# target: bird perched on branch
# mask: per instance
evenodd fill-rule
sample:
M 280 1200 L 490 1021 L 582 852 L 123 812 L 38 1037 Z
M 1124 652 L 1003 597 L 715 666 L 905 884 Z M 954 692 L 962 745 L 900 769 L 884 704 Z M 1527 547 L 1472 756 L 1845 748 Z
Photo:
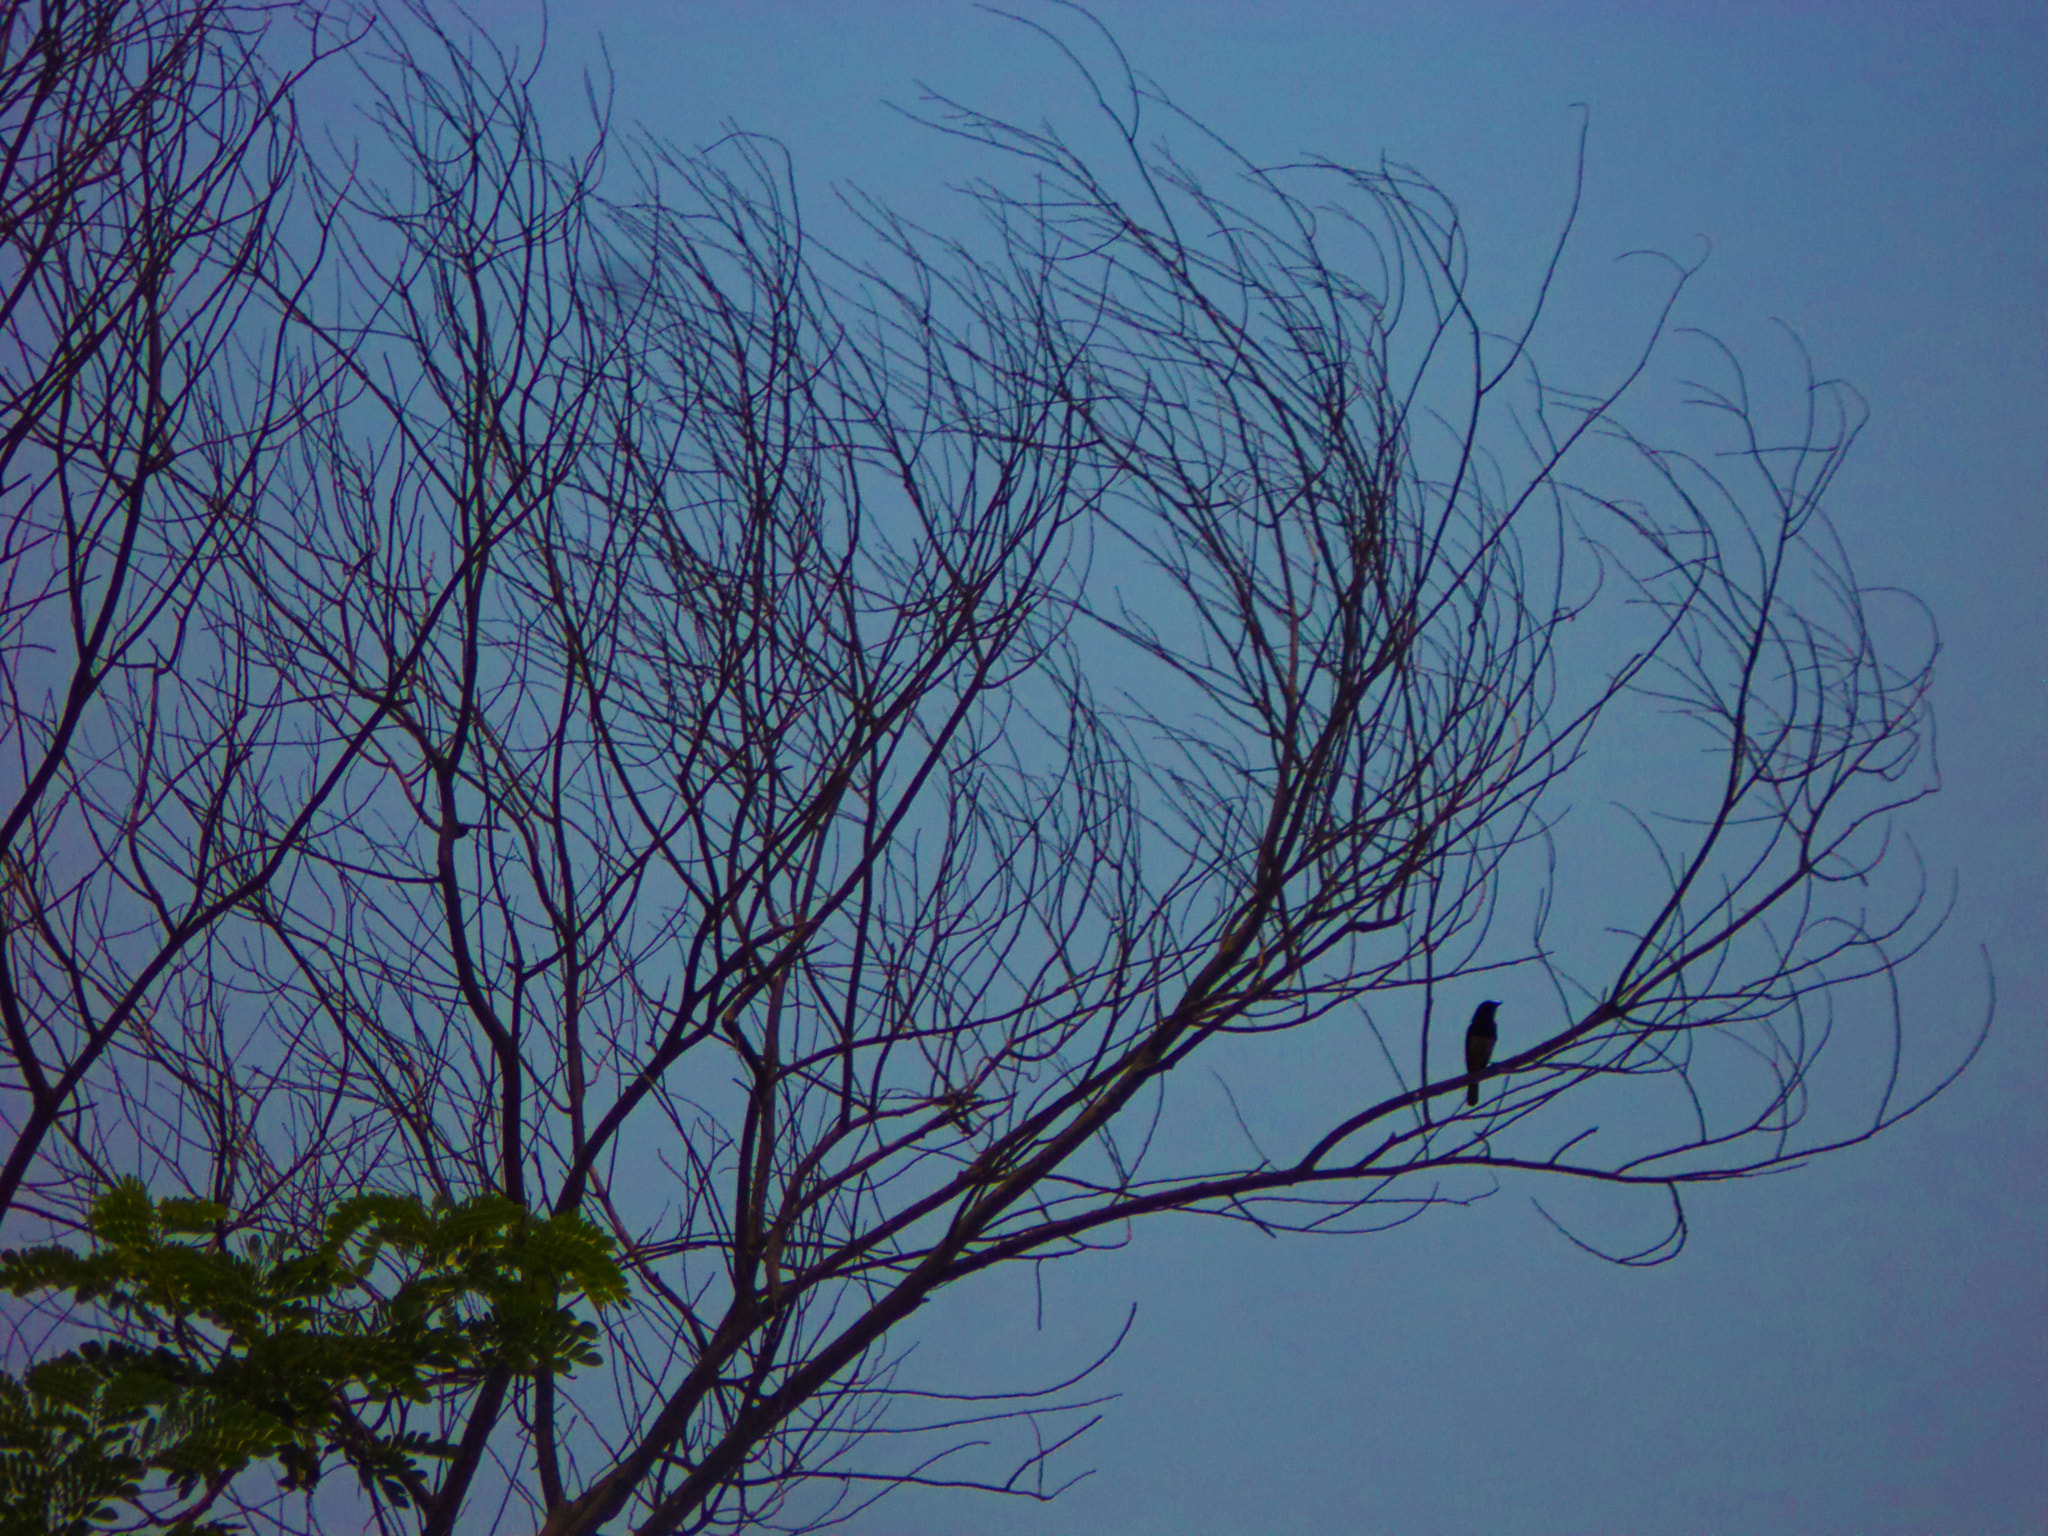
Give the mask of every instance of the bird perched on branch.
M 1467 1106 L 1476 1106 L 1479 1101 L 1480 1091 L 1476 1075 L 1485 1069 L 1492 1057 L 1498 1037 L 1496 1018 L 1497 1001 L 1488 1000 L 1479 1004 L 1468 1027 L 1465 1039 L 1465 1060 L 1467 1073 L 1475 1075 L 1475 1080 L 1468 1085 Z

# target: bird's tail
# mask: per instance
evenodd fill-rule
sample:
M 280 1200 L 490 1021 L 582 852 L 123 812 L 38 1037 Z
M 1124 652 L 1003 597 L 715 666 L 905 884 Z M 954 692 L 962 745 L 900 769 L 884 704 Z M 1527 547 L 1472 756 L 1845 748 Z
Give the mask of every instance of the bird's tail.
M 1467 1100 L 1468 1106 L 1475 1106 L 1479 1103 L 1480 1091 L 1478 1082 L 1475 1081 L 1468 1085 Z

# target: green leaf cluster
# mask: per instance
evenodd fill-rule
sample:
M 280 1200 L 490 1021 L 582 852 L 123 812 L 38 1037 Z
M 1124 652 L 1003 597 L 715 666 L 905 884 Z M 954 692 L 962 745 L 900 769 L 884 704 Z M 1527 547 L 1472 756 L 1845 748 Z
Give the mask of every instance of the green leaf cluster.
M 365 1193 L 333 1208 L 316 1243 L 250 1240 L 238 1255 L 218 1237 L 228 1212 L 200 1199 L 153 1200 L 138 1180 L 122 1180 L 93 1205 L 89 1253 L 54 1245 L 0 1254 L 0 1289 L 16 1296 L 55 1291 L 102 1314 L 112 1335 L 34 1365 L 19 1379 L 0 1374 L 0 1536 L 73 1536 L 114 1521 L 156 1476 L 181 1498 L 221 1487 L 259 1460 L 277 1463 L 285 1487 L 309 1488 L 335 1455 L 388 1504 L 417 1505 L 430 1487 L 422 1461 L 449 1455 L 453 1448 L 406 1426 L 406 1408 L 473 1385 L 491 1371 L 558 1372 L 597 1363 L 594 1326 L 571 1311 L 581 1301 L 600 1308 L 626 1302 L 629 1290 L 608 1235 L 575 1215 L 538 1216 L 501 1194 L 428 1204 L 411 1195 Z M 226 1528 L 180 1523 L 191 1534 Z

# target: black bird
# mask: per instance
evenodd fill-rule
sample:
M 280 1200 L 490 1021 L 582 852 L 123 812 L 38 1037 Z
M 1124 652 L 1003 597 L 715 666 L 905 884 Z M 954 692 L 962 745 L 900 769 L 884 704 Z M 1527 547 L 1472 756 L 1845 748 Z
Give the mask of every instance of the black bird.
M 1481 1003 L 1475 1011 L 1465 1036 L 1465 1060 L 1467 1073 L 1475 1075 L 1475 1080 L 1468 1085 L 1467 1106 L 1477 1106 L 1481 1092 L 1475 1074 L 1484 1070 L 1491 1060 L 1498 1037 L 1498 1031 L 1495 1014 L 1500 1003 L 1490 1000 Z

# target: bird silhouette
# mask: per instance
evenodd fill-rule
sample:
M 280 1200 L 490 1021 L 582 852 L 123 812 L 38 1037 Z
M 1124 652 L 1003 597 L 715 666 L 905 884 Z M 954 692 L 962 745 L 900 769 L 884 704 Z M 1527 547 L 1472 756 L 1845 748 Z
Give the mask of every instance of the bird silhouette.
M 1485 1069 L 1492 1057 L 1498 1037 L 1496 1018 L 1497 1001 L 1489 1000 L 1480 1003 L 1474 1013 L 1465 1037 L 1465 1061 L 1467 1074 L 1474 1074 L 1474 1081 L 1467 1086 L 1467 1106 L 1475 1106 L 1479 1103 L 1480 1090 L 1476 1075 Z

